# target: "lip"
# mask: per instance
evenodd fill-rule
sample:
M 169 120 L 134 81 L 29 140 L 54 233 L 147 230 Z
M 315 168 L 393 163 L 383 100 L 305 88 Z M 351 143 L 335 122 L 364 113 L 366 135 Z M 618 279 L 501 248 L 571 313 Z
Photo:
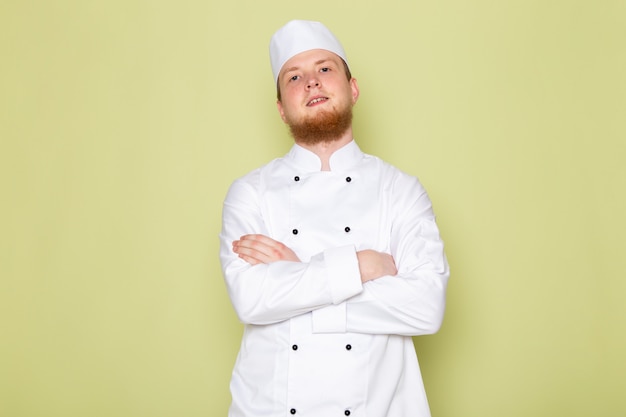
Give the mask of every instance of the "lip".
M 310 99 L 307 103 L 306 106 L 308 107 L 312 107 L 323 104 L 323 103 L 327 102 L 329 98 L 325 96 L 319 95 L 320 96 L 315 96 Z

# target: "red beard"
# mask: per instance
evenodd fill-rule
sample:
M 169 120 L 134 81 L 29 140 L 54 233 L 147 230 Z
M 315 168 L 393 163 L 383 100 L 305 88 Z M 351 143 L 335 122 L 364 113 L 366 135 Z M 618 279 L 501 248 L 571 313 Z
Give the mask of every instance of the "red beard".
M 351 125 L 352 119 L 352 108 L 348 105 L 345 109 L 334 112 L 321 111 L 316 117 L 299 121 L 287 121 L 291 134 L 298 144 L 313 145 L 320 143 L 332 142 L 341 138 Z

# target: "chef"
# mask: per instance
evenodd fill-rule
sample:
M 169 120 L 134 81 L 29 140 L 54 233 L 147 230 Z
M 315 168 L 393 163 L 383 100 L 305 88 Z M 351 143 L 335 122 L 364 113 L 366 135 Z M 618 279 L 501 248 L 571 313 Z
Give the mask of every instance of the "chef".
M 430 415 L 412 336 L 435 333 L 442 323 L 449 270 L 429 197 L 418 180 L 374 156 L 363 153 L 352 136 L 352 109 L 359 97 L 357 81 L 352 77 L 344 49 L 334 35 L 320 22 L 290 21 L 273 35 L 270 42 L 270 60 L 278 92 L 277 110 L 296 142 L 288 153 L 234 181 L 224 201 L 220 256 L 227 289 L 238 318 L 245 324 L 241 346 L 232 375 L 230 417 L 334 416 L 401 417 L 425 417 Z

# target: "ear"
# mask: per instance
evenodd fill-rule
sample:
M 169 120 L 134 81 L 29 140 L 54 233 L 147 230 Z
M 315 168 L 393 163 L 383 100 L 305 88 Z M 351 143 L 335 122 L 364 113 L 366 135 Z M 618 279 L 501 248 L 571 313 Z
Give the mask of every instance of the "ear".
M 280 100 L 277 100 L 276 105 L 277 103 L 277 108 L 281 118 L 285 124 L 286 122 L 286 120 L 282 103 Z
M 350 86 L 352 91 L 352 105 L 356 104 L 360 94 L 357 81 L 355 78 L 351 78 L 350 82 Z

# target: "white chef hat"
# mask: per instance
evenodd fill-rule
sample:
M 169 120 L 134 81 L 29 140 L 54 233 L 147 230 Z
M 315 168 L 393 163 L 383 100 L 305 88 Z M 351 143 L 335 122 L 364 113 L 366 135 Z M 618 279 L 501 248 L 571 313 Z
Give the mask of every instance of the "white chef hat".
M 346 55 L 342 46 L 336 37 L 320 22 L 300 20 L 292 20 L 277 31 L 272 37 L 270 43 L 270 57 L 274 80 L 277 81 L 279 73 L 283 65 L 291 58 L 299 53 L 314 49 L 323 49 L 334 53 L 343 59 L 347 63 Z

